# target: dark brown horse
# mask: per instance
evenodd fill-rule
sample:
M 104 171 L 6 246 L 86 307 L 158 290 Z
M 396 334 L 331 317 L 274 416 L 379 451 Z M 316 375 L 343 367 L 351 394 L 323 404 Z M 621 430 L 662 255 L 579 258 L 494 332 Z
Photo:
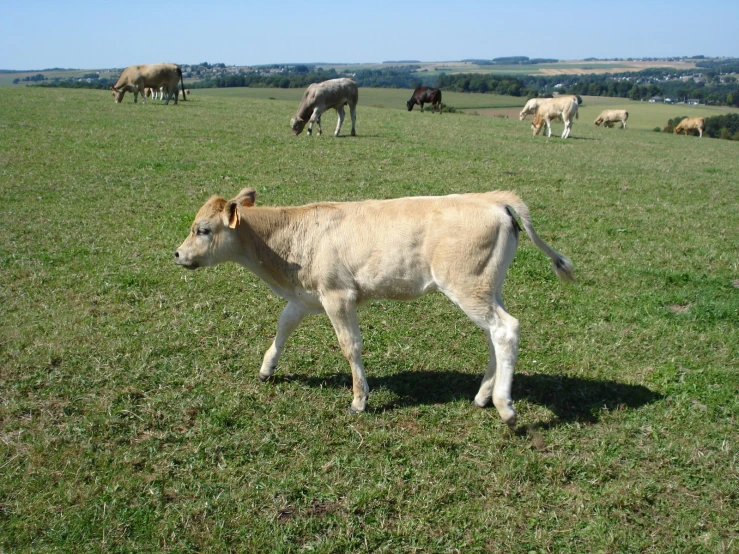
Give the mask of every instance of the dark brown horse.
M 438 105 L 440 115 L 442 112 L 442 93 L 440 89 L 428 87 L 419 87 L 415 89 L 412 97 L 407 103 L 408 112 L 412 110 L 414 105 L 416 104 L 420 105 L 422 112 L 424 103 L 428 103 L 432 104 L 432 114 Z

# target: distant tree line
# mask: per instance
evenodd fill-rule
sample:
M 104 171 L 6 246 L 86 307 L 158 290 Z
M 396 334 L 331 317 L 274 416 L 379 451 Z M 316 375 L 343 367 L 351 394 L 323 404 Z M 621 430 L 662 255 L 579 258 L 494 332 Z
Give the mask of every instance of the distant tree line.
M 33 85 L 48 88 L 74 88 L 79 89 L 83 88 L 88 89 L 108 89 L 117 82 L 117 77 L 113 79 L 102 78 L 92 79 L 88 83 L 87 79 L 80 81 L 79 78 L 62 80 L 49 80 Z
M 668 97 L 678 101 L 695 98 L 704 103 L 739 106 L 739 84 L 735 76 L 721 74 L 716 70 L 706 70 L 699 72 L 692 70 L 677 71 L 669 68 L 654 68 L 636 72 L 627 72 L 612 74 L 561 75 L 553 76 L 520 76 L 525 86 L 540 93 L 557 91 L 569 94 L 629 98 L 633 100 L 645 100 L 655 96 Z M 692 77 L 696 73 L 701 73 L 701 77 L 697 80 Z
M 14 85 L 23 82 L 44 82 L 47 78 L 43 74 L 39 73 L 39 74 L 32 76 L 28 76 L 21 78 L 16 78 L 12 81 Z
M 494 74 L 441 74 L 436 79 L 435 86 L 447 90 L 451 90 L 459 92 L 492 93 L 514 96 L 537 96 L 539 91 L 535 88 L 531 88 L 527 87 L 523 79 L 518 77 Z
M 274 88 L 304 88 L 313 83 L 343 76 L 351 76 L 362 87 L 393 88 L 415 88 L 419 86 L 432 86 L 460 92 L 494 93 L 519 97 L 550 96 L 556 92 L 566 94 L 617 97 L 643 101 L 655 96 L 669 97 L 676 101 L 696 99 L 703 103 L 739 106 L 739 82 L 735 76 L 725 74 L 736 65 L 739 70 L 739 59 L 703 60 L 696 63 L 715 64 L 700 70 L 676 70 L 672 68 L 652 68 L 641 71 L 608 74 L 556 75 L 552 76 L 487 74 L 433 74 L 416 64 L 374 69 L 359 69 L 353 73 L 338 73 L 334 68 L 324 69 L 316 65 L 275 66 L 263 67 L 247 72 L 206 78 L 189 84 L 190 88 L 258 87 Z M 81 88 L 108 88 L 116 79 L 98 78 L 97 74 L 85 75 L 90 79 L 44 80 L 42 74 L 24 79 L 46 86 Z M 494 58 L 490 63 L 528 63 L 536 60 L 520 57 Z M 224 65 L 203 63 L 202 67 L 219 67 Z M 700 78 L 694 78 L 700 72 Z

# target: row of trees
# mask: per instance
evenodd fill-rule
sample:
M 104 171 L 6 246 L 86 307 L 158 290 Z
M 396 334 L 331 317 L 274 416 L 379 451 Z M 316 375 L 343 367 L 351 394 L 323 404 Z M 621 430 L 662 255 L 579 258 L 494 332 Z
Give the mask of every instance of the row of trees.
M 39 73 L 39 74 L 32 76 L 26 76 L 22 78 L 16 78 L 12 80 L 13 84 L 18 84 L 22 82 L 44 82 L 47 78 L 43 74 Z
M 617 97 L 644 100 L 654 96 L 669 97 L 677 101 L 694 98 L 704 103 L 739 106 L 739 84 L 735 76 L 726 75 L 725 71 L 739 61 L 723 60 L 722 65 L 705 68 L 699 79 L 693 79 L 693 71 L 678 71 L 672 68 L 653 68 L 642 71 L 613 74 L 562 75 L 548 76 L 485 74 L 432 74 L 415 64 L 377 69 L 360 69 L 351 75 L 361 87 L 398 88 L 413 88 L 423 85 L 463 92 L 492 93 L 521 97 L 548 96 L 556 92 L 568 94 Z M 313 83 L 342 76 L 336 70 L 310 65 L 298 65 L 285 67 L 263 68 L 251 72 L 209 77 L 190 84 L 190 88 L 263 87 L 274 88 L 304 88 Z M 64 81 L 44 81 L 43 74 L 24 78 L 49 86 L 105 88 L 111 83 L 110 79 L 91 78 L 91 83 L 71 79 Z M 524 57 L 491 59 L 495 63 L 529 63 L 534 61 Z M 219 63 L 206 68 L 216 68 Z
M 423 85 L 464 92 L 489 93 L 526 97 L 550 95 L 556 92 L 569 94 L 616 97 L 644 100 L 654 96 L 670 97 L 677 101 L 695 98 L 702 102 L 720 105 L 739 105 L 739 84 L 735 77 L 719 73 L 722 69 L 707 69 L 698 81 L 691 79 L 692 70 L 680 72 L 671 68 L 656 68 L 638 72 L 598 75 L 516 76 L 493 74 L 440 74 L 436 76 L 424 70 L 418 71 L 419 65 L 410 65 L 378 69 L 359 69 L 352 76 L 361 87 L 400 88 L 413 88 Z M 319 67 L 297 66 L 283 69 L 280 73 L 266 74 L 259 71 L 204 80 L 193 84 L 192 88 L 205 87 L 260 87 L 305 88 L 308 84 L 340 76 L 334 69 L 325 70 Z M 513 58 L 497 58 L 510 63 Z

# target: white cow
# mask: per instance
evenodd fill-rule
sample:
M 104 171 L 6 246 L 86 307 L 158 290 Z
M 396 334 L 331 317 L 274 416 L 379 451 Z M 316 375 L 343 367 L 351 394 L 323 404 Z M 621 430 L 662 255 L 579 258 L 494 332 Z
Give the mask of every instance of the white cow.
M 530 98 L 526 103 L 524 107 L 521 111 L 519 115 L 519 120 L 524 120 L 527 115 L 535 113 L 539 105 L 546 98 Z
M 294 135 L 299 135 L 308 121 L 310 122 L 307 134 L 311 135 L 314 122 L 318 124 L 318 134 L 322 135 L 321 122 L 321 114 L 332 108 L 336 109 L 338 116 L 338 122 L 335 133 L 338 137 L 345 116 L 344 107 L 348 103 L 352 122 L 351 136 L 355 136 L 356 114 L 356 107 L 358 100 L 358 87 L 355 81 L 348 78 L 340 78 L 312 84 L 305 91 L 298 109 L 295 115 L 291 120 L 291 126 Z
M 607 109 L 609 110 L 603 110 L 593 123 L 598 127 L 602 124 L 606 127 L 612 127 L 616 123 L 620 122 L 622 130 L 626 128 L 626 122 L 629 115 L 627 111 L 625 110 Z
M 578 119 L 578 103 L 576 97 L 570 96 L 564 96 L 555 98 L 547 99 L 541 102 L 537 110 L 534 120 L 531 126 L 534 136 L 538 135 L 545 122 L 548 130 L 548 137 L 551 137 L 551 121 L 554 119 L 562 119 L 565 125 L 562 138 L 568 138 L 571 131 L 573 116 Z
M 189 235 L 175 253 L 175 263 L 190 270 L 230 261 L 239 263 L 263 280 L 272 291 L 288 301 L 279 320 L 276 338 L 265 354 L 259 373 L 260 379 L 268 380 L 274 373 L 285 342 L 307 314 L 326 313 L 334 327 L 342 351 L 352 368 L 353 396 L 350 412 L 364 411 L 369 391 L 361 356 L 362 344 L 356 307 L 371 299 L 409 300 L 439 290 L 463 310 L 488 335 L 490 357 L 475 403 L 482 408 L 492 400 L 504 422 L 513 426 L 516 416 L 511 397 L 511 387 L 519 340 L 519 322 L 504 309 L 501 292 L 508 267 L 515 256 L 520 228 L 512 212 L 516 211 L 529 238 L 552 260 L 554 271 L 561 280 L 573 280 L 572 262 L 553 249 L 536 234 L 527 206 L 516 194 L 504 191 L 436 197 L 420 197 L 340 203 L 327 202 L 295 207 L 255 207 L 256 190 L 246 187 L 231 201 L 214 195 L 198 210 Z

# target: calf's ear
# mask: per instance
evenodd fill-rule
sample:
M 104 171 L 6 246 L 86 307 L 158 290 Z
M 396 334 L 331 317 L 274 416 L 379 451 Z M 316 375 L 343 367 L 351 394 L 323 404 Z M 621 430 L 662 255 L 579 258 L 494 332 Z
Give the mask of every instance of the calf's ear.
M 255 189 L 251 187 L 248 187 L 243 189 L 236 197 L 228 202 L 227 207 L 228 223 L 230 228 L 236 228 L 240 221 L 240 216 L 238 212 L 238 206 L 250 207 L 254 206 L 256 193 Z
M 240 191 L 238 195 L 229 201 L 245 207 L 250 207 L 255 204 L 256 190 L 252 187 L 246 187 Z

